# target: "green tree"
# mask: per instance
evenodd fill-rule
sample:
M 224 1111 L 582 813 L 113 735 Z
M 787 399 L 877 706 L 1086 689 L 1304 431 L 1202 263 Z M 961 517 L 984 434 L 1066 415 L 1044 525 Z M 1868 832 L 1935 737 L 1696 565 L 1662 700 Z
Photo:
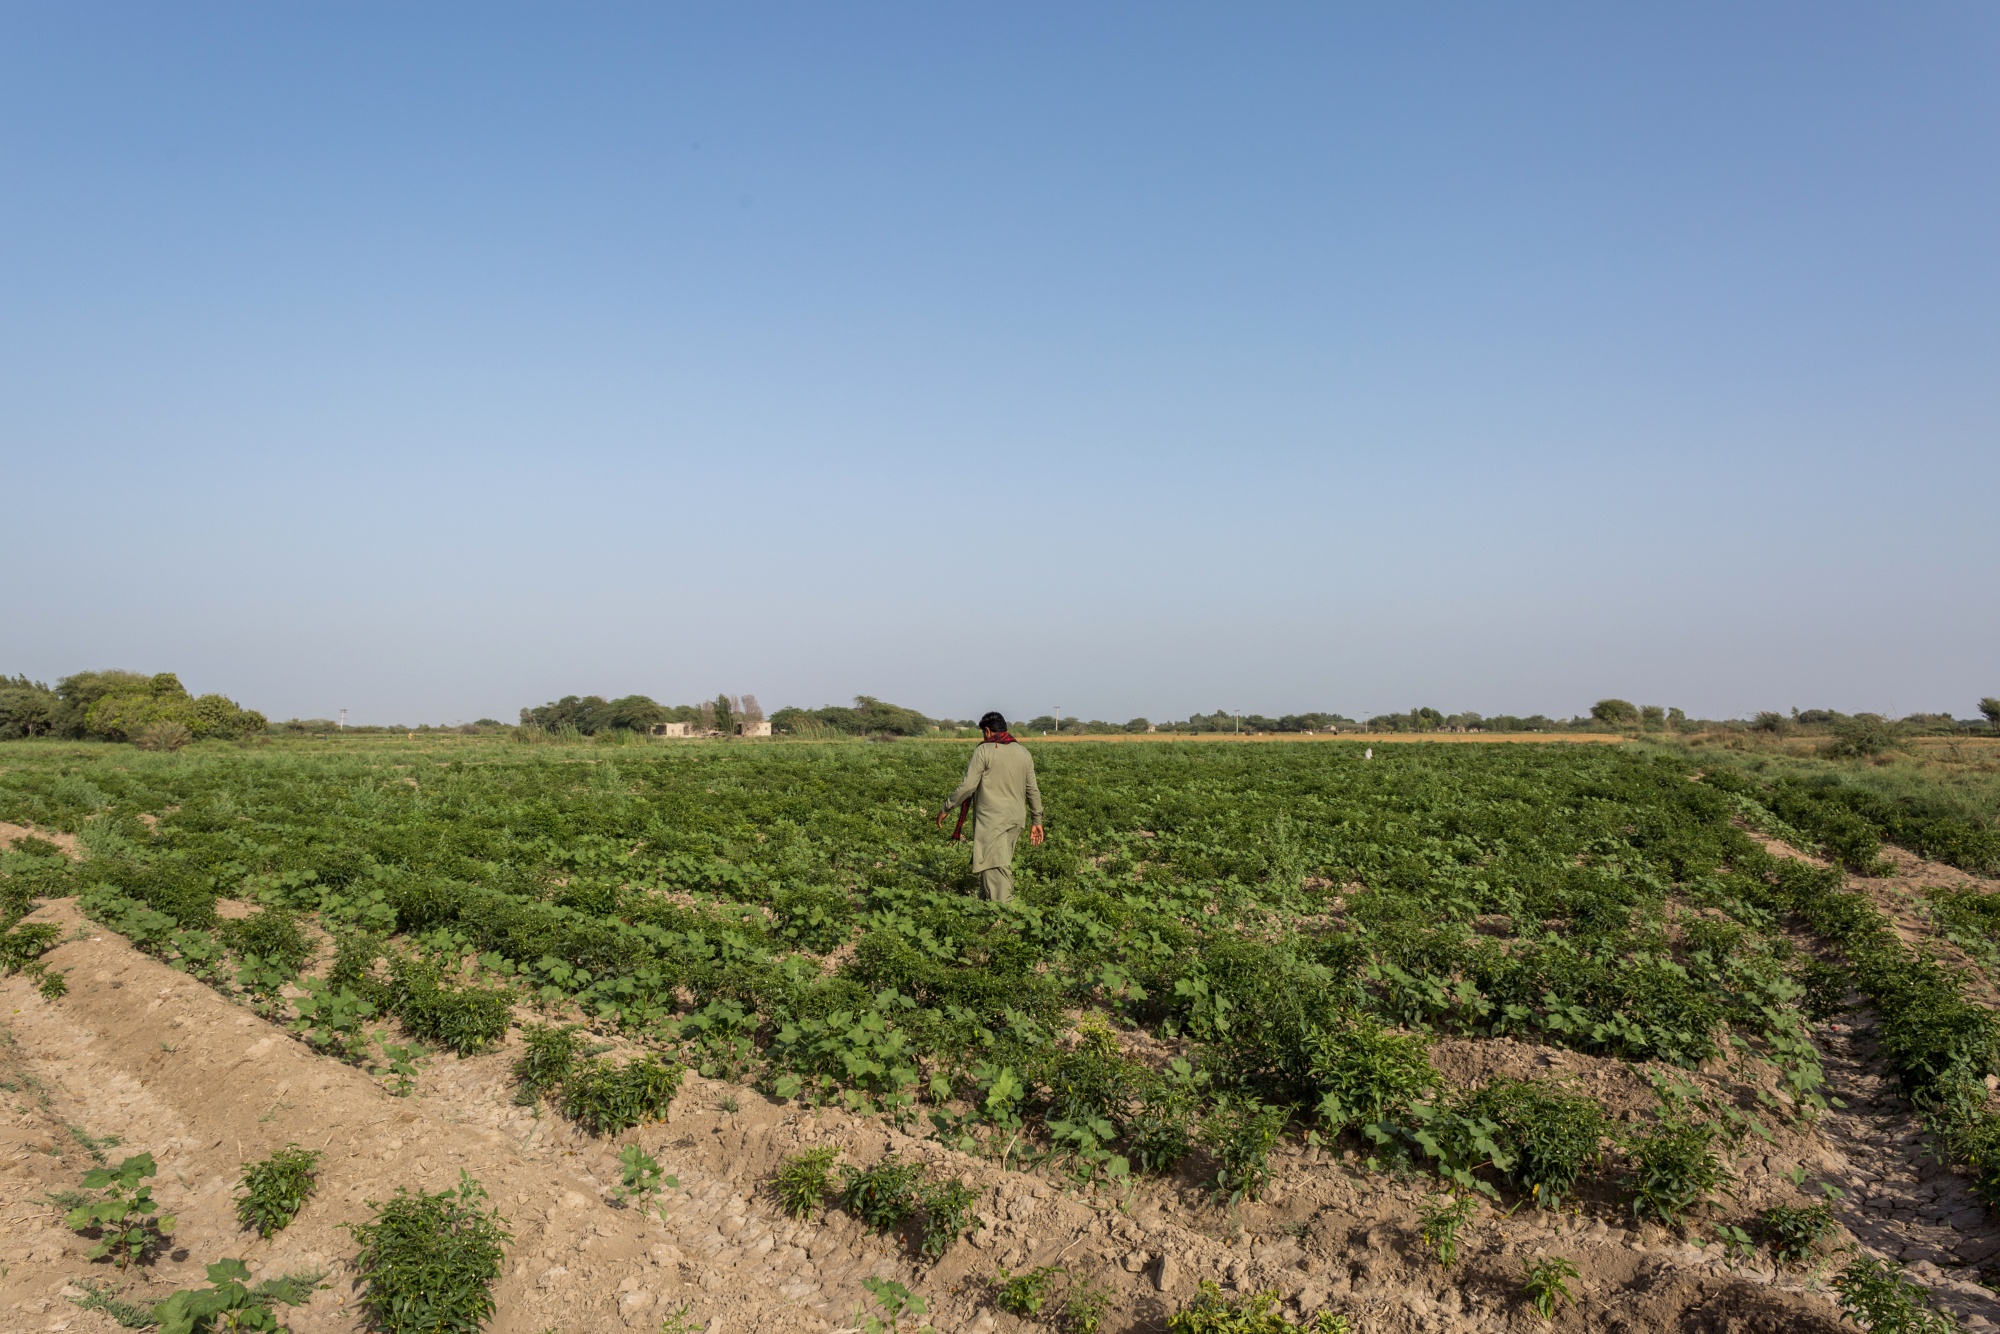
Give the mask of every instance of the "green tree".
M 63 713 L 63 703 L 59 695 L 44 684 L 20 676 L 13 678 L 0 677 L 0 740 L 47 735 L 57 730 Z
M 1992 697 L 1985 697 L 1980 700 L 1978 707 L 1990 727 L 2000 731 L 2000 698 Z
M 1589 710 L 1592 721 L 1609 726 L 1625 726 L 1638 722 L 1640 715 L 1638 708 L 1630 702 L 1615 697 L 1598 700 Z

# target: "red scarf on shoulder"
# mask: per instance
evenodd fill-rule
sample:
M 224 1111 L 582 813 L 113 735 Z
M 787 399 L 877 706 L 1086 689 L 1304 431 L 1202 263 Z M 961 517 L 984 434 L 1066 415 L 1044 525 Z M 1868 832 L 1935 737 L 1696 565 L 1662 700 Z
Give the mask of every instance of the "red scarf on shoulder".
M 967 819 L 972 798 L 968 798 L 960 803 L 956 824 L 950 837 L 951 841 L 962 841 L 962 832 Z M 1014 744 L 1016 739 L 1007 731 L 1001 731 L 984 739 L 994 744 Z

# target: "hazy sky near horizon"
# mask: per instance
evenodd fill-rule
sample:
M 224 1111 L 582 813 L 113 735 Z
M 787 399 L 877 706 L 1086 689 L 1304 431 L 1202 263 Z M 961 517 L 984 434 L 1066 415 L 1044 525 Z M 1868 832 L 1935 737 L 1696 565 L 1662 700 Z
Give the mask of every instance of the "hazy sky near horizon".
M 2000 686 L 2000 9 L 1988 4 L 1229 6 L 56 5 L 0 3 L 0 497 L 0 673 L 164 669 L 272 714 L 415 722 L 500 717 L 564 693 L 644 693 L 671 702 L 753 690 L 768 707 L 878 695 L 934 713 L 1181 717 L 1196 709 L 1575 713 L 1608 694 L 1720 717 L 1789 706 L 1969 713 Z

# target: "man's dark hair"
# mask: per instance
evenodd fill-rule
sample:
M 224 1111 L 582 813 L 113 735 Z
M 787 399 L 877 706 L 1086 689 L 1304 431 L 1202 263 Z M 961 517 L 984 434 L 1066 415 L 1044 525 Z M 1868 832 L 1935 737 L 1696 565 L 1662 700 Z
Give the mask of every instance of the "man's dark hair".
M 988 711 L 979 720 L 979 725 L 982 729 L 995 732 L 1006 732 L 1008 728 L 1007 721 L 1003 715 L 997 711 Z

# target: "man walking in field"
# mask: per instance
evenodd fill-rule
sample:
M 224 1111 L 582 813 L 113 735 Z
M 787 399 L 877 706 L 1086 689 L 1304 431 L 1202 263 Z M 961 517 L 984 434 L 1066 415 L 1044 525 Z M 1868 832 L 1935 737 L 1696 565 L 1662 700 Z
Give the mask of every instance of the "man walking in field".
M 960 839 L 969 809 L 973 823 L 973 870 L 980 878 L 982 899 L 1000 904 L 1013 900 L 1013 857 L 1018 838 L 1032 809 L 1031 845 L 1044 844 L 1043 809 L 1032 757 L 1009 733 L 1007 721 L 999 712 L 988 712 L 980 720 L 984 741 L 975 747 L 964 779 L 937 817 L 939 828 L 955 806 L 959 811 L 959 822 L 951 837 Z

